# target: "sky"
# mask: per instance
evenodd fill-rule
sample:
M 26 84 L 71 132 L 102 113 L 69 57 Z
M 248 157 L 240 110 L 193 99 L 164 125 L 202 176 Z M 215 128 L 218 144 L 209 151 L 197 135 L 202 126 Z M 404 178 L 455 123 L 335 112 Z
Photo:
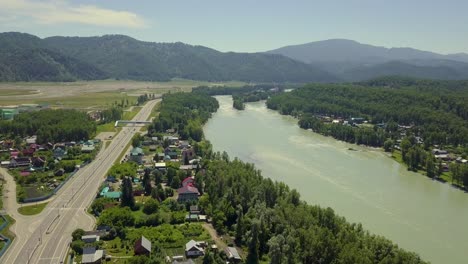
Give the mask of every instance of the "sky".
M 293 0 L 286 1 L 274 0 L 135 0 L 0 0 L 0 32 L 18 31 L 32 34 L 41 37 L 58 36 L 93 36 L 109 34 L 124 34 L 140 40 L 155 42 L 182 42 L 194 45 L 203 45 L 222 51 L 253 52 L 270 50 L 284 46 L 336 38 L 349 39 L 368 44 L 387 47 L 409 47 L 446 54 L 462 52 L 468 53 L 468 1 L 464 0 Z

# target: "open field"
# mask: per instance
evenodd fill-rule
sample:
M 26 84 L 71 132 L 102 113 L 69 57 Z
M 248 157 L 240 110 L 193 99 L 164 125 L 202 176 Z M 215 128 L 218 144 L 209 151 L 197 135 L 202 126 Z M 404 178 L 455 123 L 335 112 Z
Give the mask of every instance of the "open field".
M 211 86 L 221 85 L 240 86 L 246 84 L 241 82 L 222 82 L 216 83 L 178 79 L 167 82 L 153 82 L 131 81 L 106 80 L 96 81 L 82 81 L 65 83 L 61 82 L 28 82 L 0 83 L 0 105 L 14 105 L 26 103 L 47 103 L 54 107 L 68 107 L 75 108 L 102 107 L 111 104 L 116 101 L 120 102 L 122 98 L 131 100 L 136 100 L 137 96 L 147 93 L 161 94 L 171 91 L 190 91 L 194 87 L 202 85 Z
M 0 89 L 0 97 L 7 96 L 25 95 L 34 94 L 34 93 L 38 93 L 38 91 L 33 89 L 20 89 L 22 90 L 14 89 Z

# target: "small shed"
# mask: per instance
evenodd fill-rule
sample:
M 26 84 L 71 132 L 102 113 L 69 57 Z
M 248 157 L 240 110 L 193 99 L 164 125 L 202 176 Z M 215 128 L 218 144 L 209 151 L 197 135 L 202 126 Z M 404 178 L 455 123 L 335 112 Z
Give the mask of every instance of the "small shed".
M 141 238 L 136 241 L 134 247 L 134 251 L 135 255 L 149 255 L 151 252 L 151 241 L 150 241 L 146 238 L 143 235 Z

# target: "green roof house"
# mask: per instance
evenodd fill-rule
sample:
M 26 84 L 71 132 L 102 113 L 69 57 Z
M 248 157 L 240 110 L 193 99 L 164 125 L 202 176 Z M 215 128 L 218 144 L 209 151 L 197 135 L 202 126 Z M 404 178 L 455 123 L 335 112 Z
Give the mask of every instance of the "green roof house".
M 144 153 L 142 149 L 138 147 L 134 148 L 133 148 L 130 153 L 130 160 L 135 162 L 139 164 L 142 164 L 143 160 Z

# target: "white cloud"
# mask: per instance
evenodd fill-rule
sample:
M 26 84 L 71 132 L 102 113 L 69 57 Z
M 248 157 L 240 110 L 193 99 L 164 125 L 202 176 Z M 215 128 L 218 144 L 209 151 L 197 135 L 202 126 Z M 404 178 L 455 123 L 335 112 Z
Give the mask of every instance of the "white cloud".
M 64 0 L 48 0 L 44 1 L 24 0 L 0 0 L 0 14 L 11 16 L 20 16 L 33 19 L 33 22 L 44 24 L 69 23 L 76 23 L 103 26 L 123 27 L 132 28 L 141 28 L 146 26 L 145 22 L 142 17 L 132 12 L 115 10 L 102 8 L 92 5 L 74 5 Z

